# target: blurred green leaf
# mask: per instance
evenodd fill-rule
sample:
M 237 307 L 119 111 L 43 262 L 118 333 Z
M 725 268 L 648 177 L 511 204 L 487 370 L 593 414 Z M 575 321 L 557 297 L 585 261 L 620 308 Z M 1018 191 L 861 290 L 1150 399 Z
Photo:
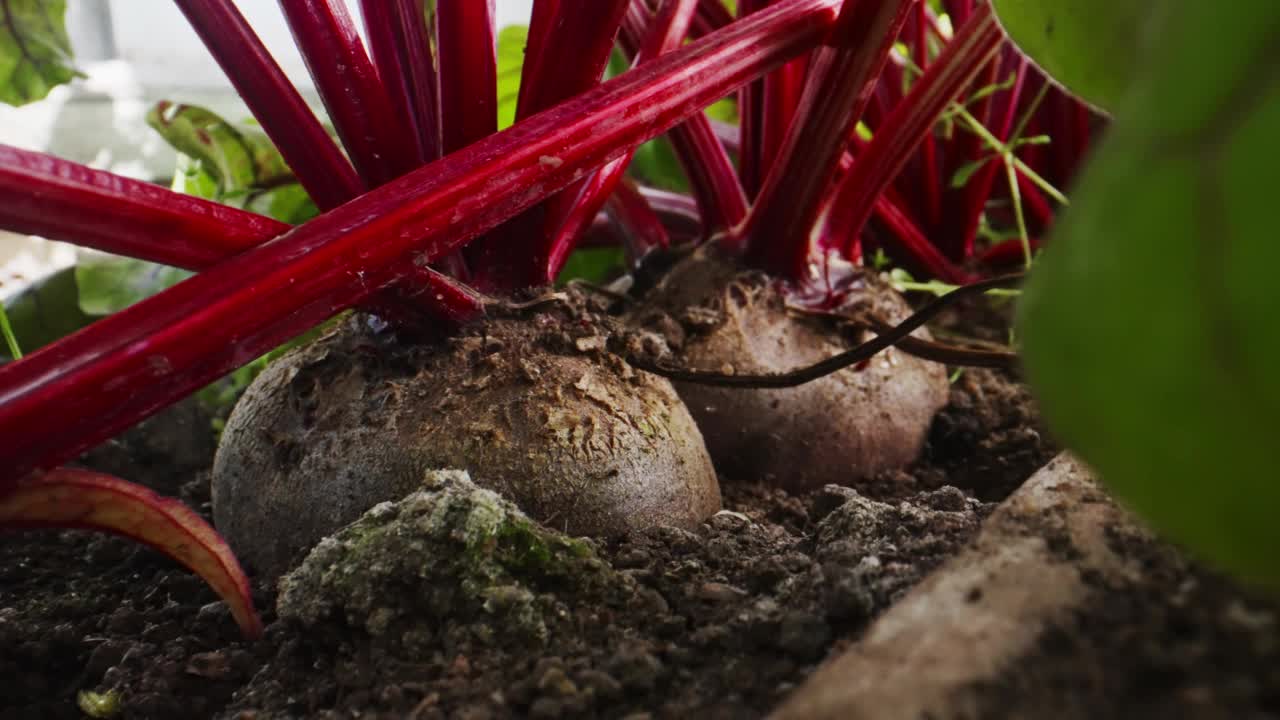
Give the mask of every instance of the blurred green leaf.
M 626 271 L 625 256 L 622 248 L 608 248 L 585 248 L 574 251 L 567 260 L 557 280 L 558 285 L 574 280 L 583 280 L 597 284 L 609 282 Z
M 527 26 L 513 25 L 504 28 L 500 31 L 497 40 L 497 63 L 496 67 L 497 79 L 498 129 L 504 129 L 514 123 L 528 31 Z
M 1127 86 L 1140 56 L 1140 48 L 1147 23 L 1161 3 L 1142 0 L 991 0 L 1004 29 L 1019 48 L 1047 73 L 1083 99 L 1104 109 L 1111 109 Z M 1273 0 L 1249 0 L 1267 2 Z
M 107 315 L 118 311 L 172 286 L 194 274 L 187 271 L 141 260 L 111 255 L 93 255 L 81 256 L 75 268 L 75 278 L 79 291 L 79 307 L 87 315 Z
M 17 106 L 43 99 L 53 87 L 67 82 L 80 74 L 72 67 L 72 51 L 65 27 L 66 0 L 0 0 L 0 102 Z
M 5 309 L 18 342 L 24 352 L 30 352 L 88 325 L 94 318 L 80 308 L 74 268 L 69 267 L 54 272 L 32 283 L 4 303 Z M 0 356 L 11 360 L 10 354 L 0 344 Z
M 201 197 L 266 215 L 286 223 L 299 224 L 319 213 L 270 140 L 257 125 L 249 123 L 234 124 L 199 106 L 160 102 L 148 113 L 147 121 L 180 155 L 172 187 L 176 191 Z
M 641 184 L 662 189 L 685 193 L 689 191 L 688 180 L 669 141 L 665 136 L 659 136 L 638 147 L 628 168 L 628 174 Z
M 739 117 L 736 96 L 731 96 L 718 101 L 706 109 L 706 115 L 713 120 L 734 124 L 739 123 Z
M 960 188 L 965 186 L 976 172 L 988 163 L 1000 157 L 999 155 L 991 154 L 986 156 L 962 165 L 956 170 L 951 179 L 950 184 L 950 188 Z
M 1274 364 L 1280 349 L 1275 323 L 1280 314 L 1280 245 L 1275 242 L 1275 189 L 1280 186 L 1280 2 L 1233 2 L 1229 9 L 1215 3 L 1178 3 L 1155 30 L 1148 55 L 1115 109 L 1117 118 L 1081 180 L 1025 290 L 1018 325 L 1030 380 L 1055 434 L 1097 470 L 1110 487 L 1156 527 L 1219 566 L 1279 590 L 1280 492 L 1274 449 L 1276 420 L 1280 415 L 1280 377 Z

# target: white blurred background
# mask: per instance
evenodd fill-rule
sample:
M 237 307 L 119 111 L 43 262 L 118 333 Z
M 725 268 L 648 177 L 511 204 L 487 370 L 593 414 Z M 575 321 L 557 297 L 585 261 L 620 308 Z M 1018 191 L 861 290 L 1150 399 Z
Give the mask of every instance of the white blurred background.
M 145 123 L 144 115 L 155 102 L 165 99 L 207 106 L 229 118 L 245 118 L 249 114 L 172 0 L 69 0 L 67 21 L 77 65 L 88 77 L 53 90 L 47 99 L 17 109 L 0 104 L 0 143 L 44 152 L 141 179 L 156 179 L 173 173 L 174 154 Z M 75 261 L 72 246 L 0 232 L 0 297 L 9 295 L 30 280 Z M 319 108 L 318 99 L 275 0 L 236 0 L 237 5 L 282 67 L 312 105 Z M 527 24 L 532 0 L 496 0 L 498 25 Z M 357 0 L 344 0 L 360 26 Z

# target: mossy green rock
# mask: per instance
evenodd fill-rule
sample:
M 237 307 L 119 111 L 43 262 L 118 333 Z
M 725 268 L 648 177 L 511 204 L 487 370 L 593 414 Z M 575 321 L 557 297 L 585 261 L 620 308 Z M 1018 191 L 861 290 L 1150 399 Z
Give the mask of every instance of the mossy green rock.
M 573 539 L 537 524 L 496 493 L 476 486 L 465 471 L 447 470 L 427 473 L 423 488 L 398 501 L 379 503 L 356 521 L 318 543 L 299 567 L 281 579 L 278 609 L 281 618 L 311 626 L 334 622 L 361 629 L 399 655 L 416 656 L 438 649 L 440 633 L 468 632 L 473 641 L 542 644 L 548 637 L 548 619 L 563 611 L 557 592 L 595 592 L 619 583 L 615 574 L 585 541 Z

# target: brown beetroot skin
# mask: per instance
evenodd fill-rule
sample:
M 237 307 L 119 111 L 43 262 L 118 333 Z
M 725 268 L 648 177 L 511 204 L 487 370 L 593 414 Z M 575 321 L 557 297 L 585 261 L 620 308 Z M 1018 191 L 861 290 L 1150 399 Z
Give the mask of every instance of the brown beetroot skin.
M 860 369 L 849 368 L 797 387 L 782 389 L 748 389 L 677 383 L 676 387 L 702 431 L 715 465 L 724 478 L 767 482 L 792 490 L 812 489 L 830 483 L 847 485 L 885 470 L 903 466 L 917 459 L 934 414 L 946 404 L 950 392 L 945 367 L 889 348 L 874 357 Z M 828 319 L 789 312 L 780 286 L 759 272 L 747 271 L 709 244 L 676 264 L 646 296 L 632 316 L 641 326 L 653 328 L 666 336 L 679 364 L 698 369 L 750 374 L 786 372 L 815 363 L 851 347 Z M 853 302 L 891 325 L 910 315 L 910 307 L 892 288 L 868 271 Z
M 693 526 L 721 508 L 718 483 L 697 426 L 667 380 L 634 370 L 603 350 L 604 338 L 580 312 L 557 308 L 521 317 L 487 319 L 439 346 L 413 348 L 381 347 L 352 321 L 338 331 L 273 363 L 250 387 L 229 418 L 215 462 L 212 485 L 215 521 L 240 558 L 261 574 L 274 577 L 289 569 L 300 553 L 379 502 L 399 498 L 416 489 L 426 469 L 466 468 L 477 483 L 499 492 L 545 524 L 573 535 L 615 535 L 654 525 Z

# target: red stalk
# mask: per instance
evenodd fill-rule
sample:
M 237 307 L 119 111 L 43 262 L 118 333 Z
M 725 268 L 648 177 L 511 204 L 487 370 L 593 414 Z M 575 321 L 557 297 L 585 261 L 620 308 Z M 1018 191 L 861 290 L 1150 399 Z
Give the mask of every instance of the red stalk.
M 993 186 L 1001 172 L 1002 163 L 998 160 L 992 160 L 970 178 L 969 182 L 961 192 L 960 244 L 942 248 L 951 257 L 958 260 L 967 260 L 973 253 L 981 217 Z M 1000 125 L 991 131 L 1003 142 L 1008 142 L 1013 131 L 1028 65 L 1025 58 L 1019 58 L 1013 87 L 1009 89 L 1002 105 L 991 110 L 1000 114 Z M 982 148 L 987 155 L 995 151 L 983 142 Z
M 952 140 L 950 151 L 942 170 L 942 183 L 947 186 L 956 172 L 967 163 L 975 162 L 996 152 L 980 136 L 961 125 Z M 963 219 L 960 223 L 937 228 L 938 234 L 937 242 L 946 254 L 956 260 L 967 258 L 972 253 L 972 247 L 967 244 L 965 231 L 968 226 Z M 971 180 L 964 190 L 956 194 L 961 203 L 976 201 L 980 205 L 983 201 L 978 194 L 983 188 L 982 181 L 995 179 L 995 175 L 986 175 L 993 168 L 982 168 Z M 971 87 L 978 88 L 1002 81 L 1005 77 L 1003 64 L 998 54 L 973 81 Z M 1002 93 L 988 94 L 969 109 L 974 118 L 984 126 L 991 127 L 996 96 Z M 974 207 L 961 205 L 971 213 Z M 977 216 L 967 215 L 971 219 L 976 223 Z M 985 187 L 989 194 L 990 184 Z M 958 26 L 958 32 L 965 26 Z
M 360 175 L 371 188 L 380 185 L 414 168 L 418 143 L 412 136 L 405 117 L 396 113 L 390 96 L 369 59 L 355 27 L 341 2 L 334 3 L 329 0 L 279 0 L 297 45 L 336 130 Z
M 738 95 L 739 111 L 739 176 L 746 195 L 749 199 L 756 198 L 764 177 L 760 156 L 761 136 L 764 114 L 764 80 L 750 82 L 740 90 Z M 739 0 L 739 16 L 744 17 L 763 8 L 767 4 L 767 0 Z
M 747 199 L 728 153 L 705 114 L 699 114 L 673 129 L 669 135 L 678 160 L 684 169 L 699 207 L 704 231 L 708 236 L 728 230 L 740 223 L 747 213 Z M 660 51 L 664 52 L 679 46 L 681 29 L 670 25 L 662 12 L 676 12 L 683 0 L 662 5 L 651 27 L 658 28 L 658 36 L 646 35 L 645 27 L 650 27 L 645 1 L 639 0 L 633 2 L 622 23 L 623 49 L 634 54 L 637 64 Z M 641 38 L 647 38 L 643 47 Z
M 733 18 L 721 0 L 700 0 L 690 28 L 690 38 L 699 38 L 717 30 L 732 22 Z
M 544 221 L 555 230 L 549 233 L 546 244 L 540 249 L 542 253 L 540 264 L 545 270 L 540 282 L 551 283 L 558 276 L 573 247 L 590 226 L 596 215 L 617 187 L 634 153 L 630 151 L 597 171 L 581 186 L 575 200 L 564 208 L 558 207 Z M 679 47 L 686 34 L 698 0 L 664 0 L 650 23 L 645 0 L 634 0 L 629 6 L 624 22 L 633 39 L 642 35 L 644 40 L 633 61 L 633 66 L 637 66 L 649 59 Z M 686 125 L 694 122 L 699 118 L 695 116 Z
M 291 226 L 259 215 L 90 168 L 55 157 L 0 145 L 0 228 L 46 237 L 116 254 L 192 270 L 202 270 L 286 232 Z M 397 288 L 411 299 L 422 297 L 429 312 L 449 318 L 473 317 L 483 311 L 483 301 L 465 286 L 433 270 L 424 269 L 416 275 L 413 288 Z M 370 310 L 405 314 L 409 310 L 393 298 L 380 298 Z
M 192 25 L 308 193 L 321 209 L 333 208 L 364 190 L 364 185 L 355 171 L 231 1 L 227 0 L 174 0 Z
M 977 259 L 977 265 L 985 267 L 1007 267 L 1015 265 L 1021 265 L 1025 259 L 1025 251 L 1022 240 L 1018 238 L 1001 242 L 987 249 Z M 1038 238 L 1030 237 L 1027 241 L 1033 253 L 1040 248 L 1040 242 Z
M 938 161 L 937 140 L 931 131 L 924 137 L 918 160 L 918 181 L 924 193 L 923 213 L 925 226 L 932 229 L 940 227 L 942 214 L 941 189 L 945 185 L 940 176 Z M 913 27 L 914 41 L 912 47 L 914 64 L 923 71 L 929 65 L 928 50 L 929 7 L 927 3 L 921 2 L 917 4 Z
M 917 81 L 905 99 L 897 105 L 867 146 L 857 157 L 851 170 L 841 181 L 831 196 L 830 212 L 826 215 L 824 233 L 837 238 L 847 238 L 851 246 L 871 212 L 876 199 L 891 181 L 923 137 L 930 132 L 945 109 L 971 82 L 1000 47 L 1003 35 L 988 4 L 979 5 L 971 17 L 930 67 Z
M 607 209 L 624 231 L 624 246 L 629 266 L 634 267 L 649 251 L 668 247 L 670 243 L 670 236 L 660 217 L 632 182 L 624 180 L 608 198 Z
M 638 187 L 641 194 L 650 206 L 662 219 L 669 231 L 689 235 L 697 236 L 700 228 L 701 222 L 696 201 L 687 195 L 648 187 Z
M 1024 208 L 1027 212 L 1032 222 L 1043 228 L 1047 228 L 1052 221 L 1054 213 L 1049 201 L 1045 196 L 1040 187 L 1025 176 L 1021 171 L 1015 173 L 1018 182 L 1020 194 L 1024 204 Z
M 567 0 L 535 0 L 516 112 L 519 121 L 585 91 L 599 83 L 613 47 L 614 37 L 629 0 L 592 0 L 588 3 Z M 554 234 L 581 192 L 581 187 L 573 187 L 470 245 L 466 254 L 473 268 L 477 268 L 476 280 L 482 289 L 503 293 L 546 282 Z
M 798 110 L 805 86 L 810 59 L 803 57 L 789 63 L 765 77 L 763 83 L 764 101 L 763 114 L 761 120 L 761 145 L 759 153 L 761 170 L 765 177 L 777 161 L 786 141 L 788 132 Z
M 878 2 L 847 0 L 826 46 L 814 53 L 809 81 L 778 161 L 770 169 L 746 225 L 746 258 L 748 263 L 782 278 L 798 281 L 809 276 L 808 269 L 813 249 L 809 233 L 815 226 L 846 143 L 864 109 L 893 44 L 915 0 L 885 0 Z
M 406 65 L 405 49 L 395 7 L 384 0 L 359 0 L 366 35 L 369 42 L 369 55 L 379 79 L 386 89 L 395 112 L 402 117 L 413 119 L 413 106 L 409 75 Z M 422 146 L 418 142 L 418 165 L 423 162 Z
M 111 476 L 79 469 L 63 468 L 0 483 L 0 527 L 6 530 L 30 528 L 75 528 L 109 532 L 153 547 L 193 571 L 207 582 L 224 601 L 246 638 L 255 639 L 262 635 L 262 624 L 253 606 L 249 581 L 227 544 L 209 524 L 179 501 L 160 496 L 146 488 Z
M 492 0 L 439 0 L 436 7 L 440 71 L 440 100 L 444 152 L 448 154 L 496 132 L 497 128 L 496 67 L 496 40 L 494 32 L 494 12 Z
M 523 119 L 570 98 L 598 84 L 608 61 L 616 34 L 629 0 L 591 0 L 587 2 L 574 2 L 570 0 L 535 0 L 518 98 L 516 120 Z
M 416 166 L 438 158 L 440 154 L 439 122 L 436 111 L 435 70 L 421 6 L 414 0 L 408 0 L 409 14 L 405 15 L 401 8 L 407 3 L 396 0 L 361 0 L 361 7 L 373 61 L 380 79 L 389 94 L 396 113 L 410 120 L 417 147 Z
M 467 241 L 581 178 L 587 172 L 677 123 L 756 76 L 771 69 L 820 40 L 836 18 L 833 0 L 790 0 L 641 67 L 562 104 L 370 192 L 291 231 L 0 369 L 0 477 L 18 477 L 65 461 L 287 339 L 408 275 L 413 263 L 422 266 L 461 247 Z
M 421 0 L 388 0 L 396 9 L 396 15 L 405 44 L 410 87 L 412 91 L 414 115 L 428 163 L 443 156 L 439 93 L 439 82 L 433 19 L 425 16 Z
M 195 197 L 174 193 L 161 187 L 94 169 L 52 156 L 0 145 L 0 227 L 16 232 L 67 241 L 101 250 L 185 268 L 203 268 L 285 231 L 288 226 L 275 220 Z
M 975 277 L 952 263 L 929 239 L 910 218 L 908 214 L 885 193 L 875 199 L 874 210 L 875 218 L 884 224 L 889 231 L 890 237 L 900 246 L 904 253 L 919 265 L 912 270 L 921 270 L 932 276 L 953 284 L 962 285 L 974 281 Z M 850 237 L 850 245 L 855 247 L 850 257 L 858 257 L 859 233 Z

